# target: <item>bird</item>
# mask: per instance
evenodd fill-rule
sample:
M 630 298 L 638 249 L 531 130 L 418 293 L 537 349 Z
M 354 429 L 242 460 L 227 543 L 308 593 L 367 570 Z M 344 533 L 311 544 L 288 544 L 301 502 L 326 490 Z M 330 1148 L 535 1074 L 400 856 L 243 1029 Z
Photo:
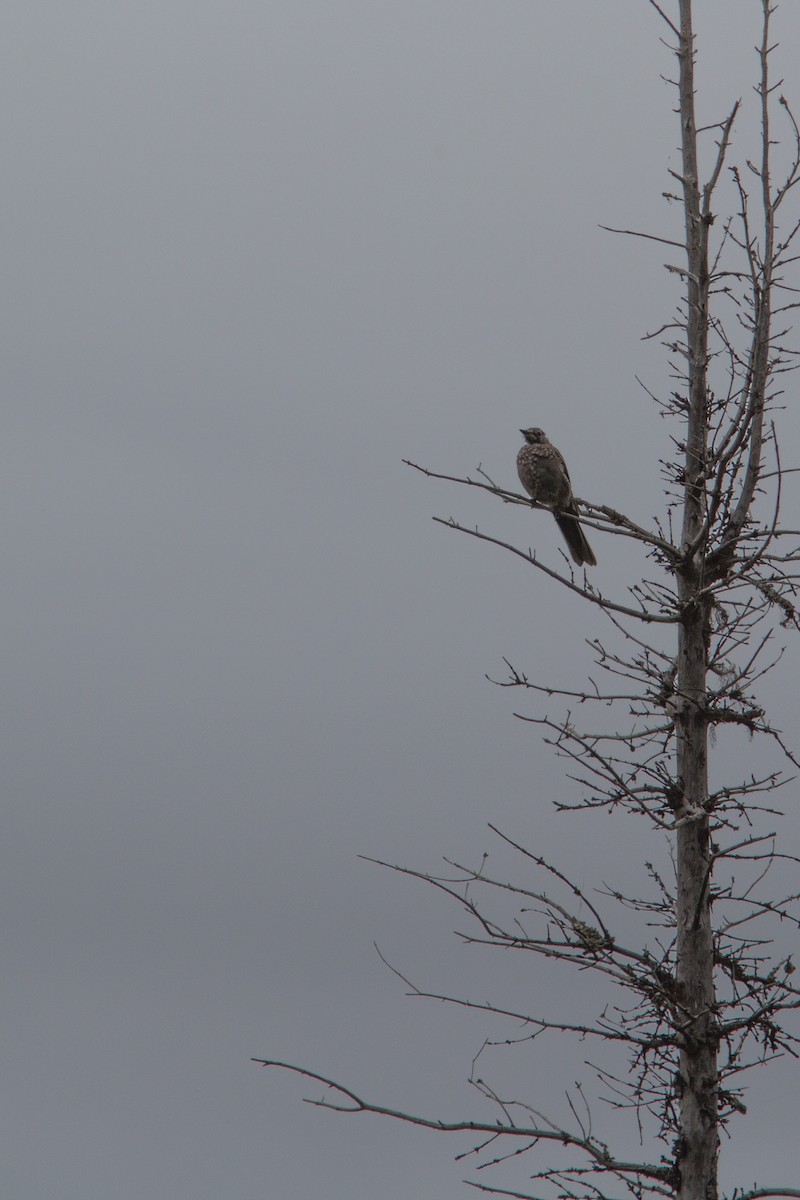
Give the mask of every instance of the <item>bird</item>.
M 552 510 L 556 522 L 566 542 L 573 560 L 578 565 L 596 565 L 596 559 L 578 519 L 578 511 L 565 461 L 561 453 L 548 439 L 542 429 L 533 427 L 520 430 L 525 440 L 517 456 L 517 469 L 521 484 L 534 502 Z

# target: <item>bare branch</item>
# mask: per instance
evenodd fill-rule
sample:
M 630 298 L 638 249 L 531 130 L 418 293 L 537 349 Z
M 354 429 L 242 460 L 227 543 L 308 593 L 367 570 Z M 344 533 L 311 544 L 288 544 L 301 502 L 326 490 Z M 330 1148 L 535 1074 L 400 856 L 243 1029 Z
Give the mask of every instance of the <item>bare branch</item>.
M 363 1112 L 392 1117 L 396 1120 L 441 1132 L 476 1132 L 522 1138 L 535 1141 L 553 1141 L 561 1144 L 574 1146 L 584 1151 L 600 1171 L 663 1180 L 668 1180 L 669 1170 L 652 1164 L 618 1161 L 609 1154 L 607 1148 L 593 1138 L 576 1135 L 565 1129 L 547 1125 L 537 1126 L 478 1122 L 469 1120 L 447 1121 L 425 1117 L 391 1108 L 365 1100 L 347 1086 L 301 1066 L 277 1060 L 253 1058 L 253 1062 L 266 1067 L 275 1067 L 319 1083 L 350 1103 L 336 1103 L 324 1098 L 317 1100 L 306 1098 L 306 1102 L 314 1106 L 345 1113 Z
M 679 242 L 659 236 L 628 229 L 616 228 L 600 224 L 599 228 L 612 233 L 626 235 L 655 241 L 681 249 L 683 249 L 683 244 Z

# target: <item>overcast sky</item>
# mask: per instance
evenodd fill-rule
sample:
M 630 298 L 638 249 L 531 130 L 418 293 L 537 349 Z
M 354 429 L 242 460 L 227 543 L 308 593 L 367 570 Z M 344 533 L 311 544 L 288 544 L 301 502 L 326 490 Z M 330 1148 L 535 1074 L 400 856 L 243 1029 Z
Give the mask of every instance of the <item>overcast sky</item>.
M 516 559 L 432 523 L 451 514 L 562 563 L 553 520 L 422 478 L 401 464 L 404 457 L 459 475 L 482 467 L 513 488 L 520 425 L 541 424 L 567 457 L 577 493 L 646 521 L 662 510 L 658 459 L 669 454 L 668 430 L 635 380 L 668 387 L 661 350 L 640 337 L 668 319 L 677 296 L 662 246 L 604 234 L 599 224 L 679 232 L 680 212 L 664 203 L 677 137 L 662 24 L 644 0 L 5 0 L 0 50 L 3 246 L 2 630 L 4 811 L 0 879 L 3 920 L 4 1195 L 15 1200 L 307 1200 L 451 1200 L 466 1195 L 468 1141 L 310 1109 L 298 1082 L 252 1065 L 253 1055 L 292 1059 L 351 1083 L 375 1100 L 447 1118 L 494 1119 L 465 1081 L 488 1022 L 411 998 L 376 956 L 373 942 L 417 983 L 484 999 L 495 982 L 507 1001 L 564 1011 L 576 980 L 466 949 L 451 935 L 461 916 L 423 888 L 359 860 L 359 853 L 435 870 L 443 856 L 508 865 L 486 822 L 566 865 L 585 886 L 636 876 L 657 837 L 624 821 L 557 816 L 551 802 L 576 796 L 532 727 L 512 717 L 526 699 L 490 686 L 506 657 L 541 681 L 576 684 L 593 661 L 584 641 L 608 626 Z M 779 1066 L 726 1148 L 725 1185 L 798 1180 L 795 1077 Z M 704 123 L 720 120 L 740 94 L 751 104 L 757 0 L 703 0 L 698 82 Z M 573 1062 L 559 1045 L 537 1045 L 503 1064 L 524 1098 L 564 1119 Z M 598 585 L 609 590 L 635 581 L 645 562 L 635 547 L 594 534 Z M 776 15 L 787 94 L 800 111 L 800 9 L 787 0 Z M 797 739 L 797 651 L 774 686 L 776 723 Z M 798 460 L 797 408 L 785 415 L 784 460 Z M 798 848 L 797 805 L 784 834 Z

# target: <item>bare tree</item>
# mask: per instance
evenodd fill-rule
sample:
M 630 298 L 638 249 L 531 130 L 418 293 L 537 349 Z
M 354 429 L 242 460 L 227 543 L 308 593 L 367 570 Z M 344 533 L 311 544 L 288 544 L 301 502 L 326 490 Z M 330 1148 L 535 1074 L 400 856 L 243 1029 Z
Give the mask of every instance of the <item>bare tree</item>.
M 661 1196 L 684 1200 L 717 1200 L 720 1133 L 746 1112 L 740 1080 L 744 1071 L 800 1049 L 790 1019 L 800 1006 L 792 961 L 773 950 L 772 925 L 800 926 L 799 893 L 764 882 L 798 859 L 775 850 L 776 795 L 798 764 L 758 698 L 759 683 L 781 657 L 776 635 L 800 627 L 795 601 L 800 563 L 800 534 L 781 525 L 782 466 L 774 414 L 794 353 L 786 344 L 788 315 L 800 302 L 786 280 L 800 223 L 780 220 L 800 177 L 800 131 L 787 101 L 770 77 L 772 4 L 764 0 L 757 58 L 760 141 L 758 160 L 728 165 L 730 138 L 740 103 L 714 126 L 697 129 L 692 0 L 649 1 L 674 49 L 682 158 L 669 199 L 684 209 L 683 241 L 626 229 L 612 232 L 657 239 L 682 254 L 668 269 L 680 282 L 682 294 L 673 318 L 650 336 L 663 344 L 675 385 L 669 396 L 652 396 L 672 425 L 673 455 L 665 461 L 666 503 L 662 519 L 650 524 L 596 503 L 576 501 L 582 521 L 600 534 L 623 536 L 644 545 L 653 570 L 620 597 L 603 594 L 585 572 L 550 567 L 531 552 L 450 519 L 442 524 L 505 549 L 605 613 L 615 642 L 591 642 L 604 685 L 591 680 L 580 692 L 542 684 L 508 663 L 509 676 L 498 682 L 546 702 L 559 697 L 565 710 L 524 715 L 565 760 L 581 794 L 572 807 L 640 814 L 671 847 L 671 872 L 648 865 L 651 892 L 632 896 L 604 886 L 591 894 L 563 871 L 495 829 L 528 870 L 524 884 L 452 862 L 441 876 L 383 863 L 426 882 L 458 904 L 472 921 L 464 939 L 554 959 L 603 980 L 601 1009 L 577 1023 L 441 994 L 439 1000 L 522 1022 L 527 1040 L 549 1030 L 627 1049 L 625 1068 L 599 1071 L 611 1103 L 634 1116 L 650 1155 L 633 1161 L 597 1137 L 581 1085 L 570 1098 L 572 1121 L 568 1128 L 527 1103 L 503 1098 L 474 1069 L 473 1086 L 498 1106 L 496 1121 L 446 1121 L 389 1109 L 303 1067 L 260 1058 L 323 1084 L 328 1091 L 314 1103 L 336 1110 L 381 1113 L 418 1126 L 479 1134 L 474 1152 L 483 1165 L 527 1156 L 534 1190 L 520 1191 L 473 1181 L 480 1191 L 530 1200 Z M 732 781 L 721 766 L 709 780 L 709 745 L 720 726 L 765 740 L 783 762 Z M 498 487 L 483 471 L 466 478 L 424 470 L 426 475 L 478 488 L 503 503 L 529 504 L 529 499 Z M 778 1185 L 736 1190 L 735 1200 L 800 1195 L 800 1189 Z M 635 914 L 640 931 L 633 940 L 618 935 L 620 909 Z M 720 217 L 716 201 L 726 179 L 736 203 Z M 572 709 L 598 711 L 591 729 L 574 724 Z M 708 142 L 710 169 L 701 174 L 700 155 Z M 407 981 L 415 995 L 435 995 Z

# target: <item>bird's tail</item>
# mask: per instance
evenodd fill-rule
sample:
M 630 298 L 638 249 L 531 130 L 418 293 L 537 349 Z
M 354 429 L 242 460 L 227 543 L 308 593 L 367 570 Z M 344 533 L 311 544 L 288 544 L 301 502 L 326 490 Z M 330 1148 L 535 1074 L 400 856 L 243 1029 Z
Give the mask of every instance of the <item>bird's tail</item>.
M 577 509 L 573 508 L 554 512 L 554 516 L 560 530 L 568 546 L 572 559 L 578 566 L 587 565 L 596 566 L 596 559 L 580 524 L 577 518 Z

